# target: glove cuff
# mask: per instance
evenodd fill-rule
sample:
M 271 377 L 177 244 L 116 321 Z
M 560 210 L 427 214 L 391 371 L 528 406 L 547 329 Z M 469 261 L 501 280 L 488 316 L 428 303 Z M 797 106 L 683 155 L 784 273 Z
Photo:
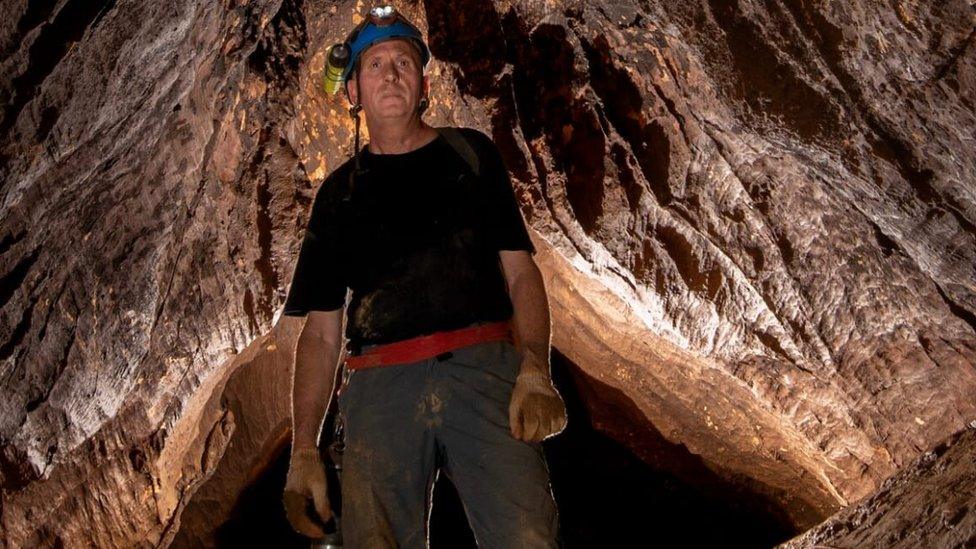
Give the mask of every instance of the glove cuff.
M 544 392 L 558 393 L 551 379 L 551 377 L 542 372 L 531 370 L 527 372 L 519 374 L 516 379 L 516 385 L 520 385 L 524 387 Z

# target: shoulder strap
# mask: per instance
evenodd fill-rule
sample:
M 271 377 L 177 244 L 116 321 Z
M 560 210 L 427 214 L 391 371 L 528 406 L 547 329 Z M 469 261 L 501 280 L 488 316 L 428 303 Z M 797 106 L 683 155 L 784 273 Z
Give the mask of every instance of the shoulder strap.
M 437 127 L 436 130 L 467 163 L 471 168 L 473 172 L 476 176 L 480 176 L 480 161 L 476 152 L 462 132 L 456 128 L 452 127 Z

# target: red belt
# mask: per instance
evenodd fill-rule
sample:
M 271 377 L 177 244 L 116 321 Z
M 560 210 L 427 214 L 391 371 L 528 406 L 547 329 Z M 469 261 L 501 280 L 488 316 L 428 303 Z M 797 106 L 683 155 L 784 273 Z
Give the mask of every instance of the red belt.
M 481 325 L 471 326 L 455 330 L 436 332 L 432 334 L 380 345 L 370 349 L 363 354 L 347 357 L 345 364 L 350 370 L 372 367 L 408 363 L 423 360 L 462 347 L 481 342 L 502 340 L 515 341 L 514 331 L 509 320 L 505 320 Z

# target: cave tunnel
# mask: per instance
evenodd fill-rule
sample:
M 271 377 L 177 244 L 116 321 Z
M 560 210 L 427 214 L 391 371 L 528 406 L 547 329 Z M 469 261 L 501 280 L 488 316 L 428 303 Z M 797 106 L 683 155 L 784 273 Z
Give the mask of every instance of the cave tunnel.
M 543 442 L 560 521 L 560 533 L 564 547 L 627 547 L 639 545 L 698 547 L 771 547 L 799 533 L 775 506 L 756 494 L 721 480 L 683 447 L 663 442 L 657 444 L 655 462 L 669 465 L 654 466 L 596 428 L 583 394 L 594 393 L 594 382 L 555 349 L 552 358 L 553 378 L 566 403 L 569 416 L 568 426 L 562 433 Z M 249 545 L 284 547 L 309 547 L 309 540 L 291 530 L 280 503 L 291 449 L 285 442 L 259 477 L 239 495 L 230 518 L 216 530 L 215 541 L 222 547 Z M 429 532 L 430 548 L 472 548 L 477 547 L 456 491 L 446 475 L 439 475 L 435 486 Z M 628 432 L 646 431 L 649 426 L 636 424 L 630 416 L 615 409 L 617 404 L 604 404 L 600 414 Z M 681 473 L 675 475 L 669 467 L 680 469 Z

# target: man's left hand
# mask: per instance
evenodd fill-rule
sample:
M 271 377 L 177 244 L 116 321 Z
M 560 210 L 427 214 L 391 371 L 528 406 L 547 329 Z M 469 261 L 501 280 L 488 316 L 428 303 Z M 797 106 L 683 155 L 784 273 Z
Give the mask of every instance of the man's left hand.
M 567 423 L 566 409 L 563 401 L 554 387 L 547 373 L 537 368 L 528 368 L 523 365 L 516 380 L 509 406 L 510 429 L 514 438 L 528 442 L 537 442 L 562 431 Z

